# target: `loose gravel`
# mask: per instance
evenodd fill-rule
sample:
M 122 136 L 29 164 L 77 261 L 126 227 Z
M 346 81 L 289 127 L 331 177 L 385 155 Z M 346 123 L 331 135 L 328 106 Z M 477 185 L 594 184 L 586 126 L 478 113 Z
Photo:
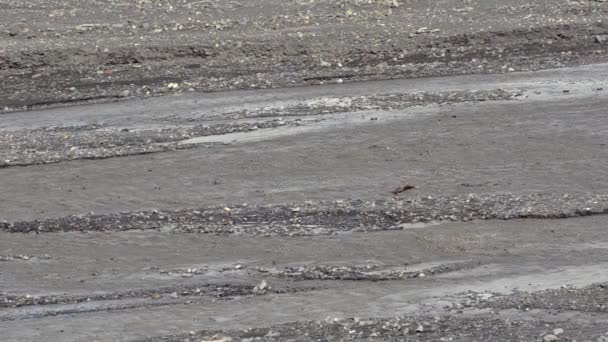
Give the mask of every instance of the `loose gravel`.
M 403 229 L 401 224 L 440 221 L 466 221 L 478 219 L 521 219 L 528 218 L 543 219 L 575 217 L 604 214 L 608 213 L 608 196 L 596 194 L 574 196 L 550 194 L 534 194 L 519 196 L 508 194 L 480 195 L 470 194 L 465 196 L 429 197 L 372 201 L 348 200 L 329 202 L 309 202 L 297 204 L 277 205 L 246 205 L 165 211 L 145 211 L 98 215 L 94 214 L 27 221 L 0 223 L 0 230 L 14 233 L 76 231 L 120 231 L 138 229 L 157 229 L 173 231 L 221 234 L 272 235 L 299 236 L 306 235 L 326 235 L 344 232 L 358 232 Z

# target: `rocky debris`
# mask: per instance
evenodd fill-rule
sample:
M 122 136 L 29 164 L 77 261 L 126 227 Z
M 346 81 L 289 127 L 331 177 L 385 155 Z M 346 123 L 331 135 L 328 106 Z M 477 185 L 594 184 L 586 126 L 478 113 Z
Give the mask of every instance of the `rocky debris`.
M 17 261 L 22 260 L 20 261 L 39 260 L 47 260 L 52 258 L 49 255 L 35 256 L 24 254 L 19 254 L 17 255 L 0 255 L 0 262 L 13 261 Z
M 10 232 L 108 231 L 116 231 L 150 229 L 170 229 L 174 231 L 223 234 L 274 235 L 296 236 L 301 235 L 324 235 L 350 231 L 356 232 L 403 229 L 399 224 L 438 221 L 466 221 L 478 219 L 516 219 L 529 218 L 544 219 L 588 216 L 608 213 L 608 196 L 596 194 L 574 196 L 550 194 L 534 194 L 518 196 L 510 194 L 476 195 L 471 194 L 465 196 L 425 197 L 402 199 L 395 198 L 375 201 L 347 200 L 293 203 L 278 205 L 248 205 L 230 206 L 230 211 L 226 211 L 224 206 L 170 211 L 147 211 L 100 215 L 94 214 L 70 216 L 40 220 L 12 222 L 0 222 L 0 230 Z
M 300 266 L 293 266 L 287 267 L 283 270 L 269 269 L 262 268 L 257 270 L 281 278 L 291 278 L 297 280 L 348 280 L 357 281 L 361 280 L 370 281 L 377 281 L 398 280 L 416 278 L 422 278 L 428 275 L 436 275 L 479 266 L 481 262 L 457 262 L 442 265 L 423 270 L 410 271 L 407 267 L 396 268 L 378 265 L 350 266 L 328 265 Z
M 402 317 L 379 319 L 332 319 L 316 322 L 304 322 L 288 323 L 265 328 L 234 330 L 224 332 L 210 331 L 201 331 L 194 334 L 173 335 L 144 339 L 139 342 L 160 342 L 195 341 L 200 338 L 205 339 L 216 334 L 231 336 L 233 340 L 253 342 L 286 341 L 302 342 L 307 341 L 335 341 L 339 342 L 370 341 L 387 341 L 391 342 L 404 341 L 515 341 L 546 340 L 546 336 L 555 336 L 543 332 L 550 323 L 535 319 L 526 320 L 504 319 L 490 315 L 473 316 Z M 573 320 L 565 324 L 572 328 L 570 335 L 563 334 L 563 340 L 589 340 L 598 338 L 597 333 L 600 329 L 599 325 L 580 324 Z
M 468 302 L 464 305 L 480 308 L 505 309 L 515 309 L 526 311 L 533 309 L 539 309 L 596 312 L 608 312 L 608 283 L 598 283 L 582 288 L 577 288 L 565 286 L 558 289 L 551 289 L 534 292 L 519 292 L 509 295 L 498 295 L 490 299 L 481 301 Z M 553 331 L 553 335 L 558 336 L 565 330 L 561 328 L 557 328 Z
M 468 102 L 503 101 L 514 100 L 523 95 L 523 91 L 519 89 L 495 89 L 491 90 L 466 90 L 433 92 L 428 91 L 409 93 L 397 93 L 366 95 L 350 97 L 320 97 L 292 104 L 283 104 L 276 106 L 243 109 L 219 114 L 213 117 L 227 119 L 259 118 L 270 117 L 280 117 L 321 115 L 375 110 L 392 111 L 400 110 L 415 106 L 435 104 L 446 104 Z
M 164 275 L 175 276 L 186 278 L 193 277 L 191 276 L 204 274 L 207 272 L 208 268 L 204 266 L 205 267 L 191 268 L 182 269 L 166 270 L 160 270 L 159 273 Z
M 215 266 L 199 265 L 196 267 L 179 268 L 168 270 L 160 269 L 156 267 L 152 267 L 146 268 L 146 271 L 158 271 L 161 275 L 165 275 L 178 277 L 189 278 L 196 275 L 202 275 L 210 273 L 220 273 L 240 271 L 245 270 L 247 266 L 239 264 L 227 266 Z

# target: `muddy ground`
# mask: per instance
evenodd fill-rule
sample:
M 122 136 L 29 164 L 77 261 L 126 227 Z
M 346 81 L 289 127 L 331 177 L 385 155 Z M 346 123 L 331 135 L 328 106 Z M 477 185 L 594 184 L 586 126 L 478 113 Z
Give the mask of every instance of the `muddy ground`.
M 470 0 L 242 1 L 112 0 L 80 1 L 0 1 L 0 341 L 559 341 L 608 341 L 608 113 L 608 28 L 605 23 L 608 3 L 601 1 L 480 1 Z

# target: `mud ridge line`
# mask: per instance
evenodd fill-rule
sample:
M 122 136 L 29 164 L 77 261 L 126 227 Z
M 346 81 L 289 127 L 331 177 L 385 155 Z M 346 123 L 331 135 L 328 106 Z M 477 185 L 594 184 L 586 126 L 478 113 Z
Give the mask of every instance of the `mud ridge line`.
M 12 308 L 35 305 L 70 304 L 75 304 L 92 301 L 111 300 L 117 300 L 133 298 L 147 298 L 156 299 L 173 294 L 175 299 L 181 296 L 204 296 L 222 298 L 234 296 L 253 295 L 254 286 L 248 285 L 236 285 L 232 284 L 220 285 L 214 285 L 207 284 L 203 285 L 176 286 L 153 289 L 138 289 L 120 292 L 80 295 L 54 295 L 36 296 L 22 295 L 0 294 L 0 308 Z
M 104 294 L 31 296 L 0 294 L 0 308 L 11 309 L 19 308 L 24 309 L 20 312 L 4 314 L 0 314 L 0 321 L 10 321 L 39 318 L 62 315 L 90 313 L 104 311 L 103 312 L 133 309 L 144 307 L 152 307 L 178 305 L 187 305 L 195 303 L 195 298 L 212 298 L 220 300 L 231 300 L 236 297 L 253 296 L 262 296 L 272 294 L 282 294 L 314 290 L 317 287 L 299 288 L 267 288 L 261 289 L 257 287 L 246 285 L 229 285 L 178 286 L 155 289 L 134 290 Z M 87 305 L 79 306 L 86 303 Z
M 179 232 L 226 234 L 302 236 L 335 234 L 341 232 L 362 232 L 405 229 L 401 224 L 437 221 L 459 221 L 501 219 L 553 219 L 608 214 L 608 195 L 598 194 L 580 195 L 534 194 L 518 196 L 510 194 L 478 195 L 470 194 L 465 196 L 429 197 L 367 201 L 357 200 L 308 202 L 283 205 L 245 205 L 164 211 L 160 210 L 106 214 L 93 214 L 26 221 L 0 223 L 0 231 L 16 233 L 83 231 L 115 231 L 157 229 Z
M 293 279 L 297 281 L 306 280 L 335 280 L 358 281 L 382 281 L 399 280 L 417 278 L 422 278 L 461 270 L 474 268 L 481 265 L 482 261 L 468 261 L 466 262 L 448 263 L 433 267 L 414 271 L 410 271 L 406 267 L 399 270 L 391 270 L 379 265 L 352 266 L 348 265 L 333 265 L 293 266 L 287 267 L 283 270 L 269 269 L 258 269 L 258 271 L 271 275 L 275 277 Z
M 149 308 L 185 304 L 190 304 L 194 301 L 189 301 L 185 302 L 177 300 L 171 301 L 157 301 L 153 302 L 125 303 L 120 303 L 106 306 L 100 305 L 93 307 L 48 308 L 46 307 L 40 311 L 40 307 L 36 307 L 34 312 L 30 311 L 17 314 L 8 314 L 2 315 L 0 310 L 0 322 L 5 321 L 19 321 L 64 315 L 70 315 L 91 313 L 98 312 L 107 312 L 125 310 L 142 308 L 143 307 Z
M 249 132 L 261 129 L 269 129 L 281 127 L 296 127 L 307 123 L 300 120 L 277 120 L 249 123 L 233 123 L 167 128 L 156 130 L 134 130 L 104 127 L 95 125 L 75 127 L 45 128 L 30 130 L 23 130 L 0 133 L 0 168 L 56 163 L 64 161 L 86 159 L 102 159 L 163 152 L 194 148 L 197 144 L 182 144 L 181 141 L 196 137 L 220 135 L 241 132 Z

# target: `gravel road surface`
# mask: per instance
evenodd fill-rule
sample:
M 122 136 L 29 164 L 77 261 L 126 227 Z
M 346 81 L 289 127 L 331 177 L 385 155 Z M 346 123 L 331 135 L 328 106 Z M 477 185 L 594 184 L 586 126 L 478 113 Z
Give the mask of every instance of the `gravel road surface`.
M 608 1 L 373 0 L 329 1 L 293 0 L 230 1 L 138 0 L 0 0 L 0 237 L 0 341 L 19 341 L 245 341 L 608 341 L 608 69 Z

